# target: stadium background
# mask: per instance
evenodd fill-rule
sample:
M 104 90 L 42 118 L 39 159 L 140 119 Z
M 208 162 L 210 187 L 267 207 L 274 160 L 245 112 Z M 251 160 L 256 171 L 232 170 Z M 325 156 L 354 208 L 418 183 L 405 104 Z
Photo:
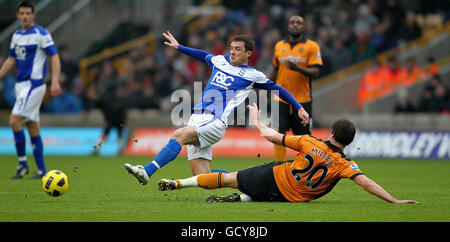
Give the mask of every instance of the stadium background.
M 62 61 L 63 96 L 52 100 L 47 93 L 41 112 L 42 128 L 46 155 L 90 155 L 97 144 L 104 121 L 101 103 L 122 103 L 127 107 L 125 129 L 129 142 L 123 150 L 123 154 L 155 154 L 167 139 L 173 126 L 170 117 L 171 110 L 177 103 L 169 100 L 174 90 L 184 89 L 193 92 L 193 82 L 207 82 L 208 71 L 206 66 L 163 46 L 160 33 L 169 29 L 184 44 L 218 54 L 226 53 L 226 44 L 233 35 L 242 33 L 250 35 L 256 40 L 257 48 L 250 64 L 269 74 L 273 48 L 276 41 L 286 37 L 286 16 L 294 12 L 304 16 L 307 37 L 317 41 L 321 47 L 324 64 L 320 78 L 313 80 L 314 134 L 324 139 L 332 121 L 344 116 L 355 122 L 360 131 L 352 147 L 347 148 L 349 153 L 355 157 L 407 157 L 448 159 L 450 151 L 449 85 L 450 81 L 450 40 L 449 5 L 447 1 L 357 0 L 311 0 L 233 1 L 208 0 L 176 1 L 69 0 L 61 1 L 42 0 L 36 1 L 37 23 L 49 29 L 60 50 Z M 13 140 L 8 127 L 9 110 L 14 100 L 13 91 L 14 73 L 10 73 L 0 84 L 0 154 L 14 154 Z M 227 154 L 219 149 L 246 147 L 233 154 L 254 156 L 258 147 L 265 156 L 270 156 L 270 146 L 261 147 L 260 137 L 243 125 L 231 125 L 240 128 L 238 132 L 230 132 L 217 148 L 218 154 Z M 11 35 L 18 25 L 13 12 L 18 1 L 2 0 L 0 4 L 0 47 L 2 61 L 6 58 Z M 100 155 L 115 155 L 120 153 L 114 129 L 108 140 L 102 144 Z M 379 70 L 397 69 L 373 82 L 369 71 L 378 64 Z M 414 110 L 397 110 L 396 106 L 402 100 L 411 103 Z M 246 142 L 234 134 L 246 132 Z M 160 127 L 170 128 L 161 133 Z M 229 119 L 236 123 L 237 117 Z
M 0 219 L 6 221 L 348 221 L 449 221 L 448 190 L 449 185 L 450 125 L 448 88 L 450 84 L 450 30 L 448 1 L 430 0 L 407 1 L 403 0 L 275 0 L 271 1 L 195 0 L 190 1 L 104 0 L 36 0 L 37 14 L 36 22 L 50 30 L 58 46 L 62 60 L 62 82 L 66 92 L 61 98 L 53 99 L 47 94 L 41 112 L 42 133 L 48 169 L 60 169 L 67 173 L 71 184 L 68 193 L 57 199 L 49 198 L 40 188 L 40 181 L 25 179 L 16 182 L 9 179 L 17 163 L 11 130 L 8 125 L 14 79 L 14 72 L 0 82 Z M 336 118 L 346 117 L 359 127 L 356 140 L 345 152 L 355 159 L 362 170 L 399 199 L 416 199 L 423 204 L 416 206 L 396 206 L 380 201 L 344 179 L 328 196 L 307 204 L 283 204 L 269 203 L 205 205 L 204 200 L 213 191 L 198 189 L 163 194 L 151 186 L 140 186 L 123 171 L 124 161 L 148 162 L 166 141 L 174 128 L 170 118 L 171 109 L 177 104 L 170 101 L 172 92 L 181 88 L 193 92 L 193 83 L 207 81 L 208 71 L 204 65 L 163 46 L 160 33 L 169 29 L 182 43 L 218 54 L 226 52 L 226 43 L 233 34 L 242 33 L 251 35 L 257 42 L 257 52 L 251 63 L 268 74 L 271 68 L 272 48 L 276 41 L 286 37 L 286 18 L 291 12 L 305 16 L 307 36 L 320 44 L 324 61 L 321 77 L 313 80 L 314 135 L 326 139 L 330 125 Z M 213 168 L 232 170 L 247 168 L 273 159 L 271 145 L 247 125 L 236 125 L 229 129 L 225 138 L 215 146 Z M 129 139 L 121 156 L 116 131 L 112 131 L 106 142 L 97 145 L 105 121 L 99 103 L 100 96 L 103 103 L 125 103 L 128 110 L 124 124 Z M 11 35 L 19 26 L 15 19 L 15 7 L 18 1 L 0 0 L 0 58 L 7 58 Z M 162 178 L 191 176 L 186 158 L 182 156 L 154 175 L 152 181 Z M 396 104 L 406 96 L 415 110 Z M 378 62 L 383 79 L 369 73 Z M 30 167 L 34 168 L 30 146 L 27 146 Z M 404 236 L 395 226 L 388 225 L 399 235 Z M 408 230 L 410 235 L 427 229 Z M 99 156 L 91 156 L 100 145 Z M 229 120 L 240 124 L 239 116 Z M 177 236 L 175 229 L 165 235 Z M 386 68 L 394 64 L 398 61 L 397 68 Z
M 37 22 L 50 30 L 61 52 L 63 74 L 62 81 L 65 91 L 62 97 L 51 99 L 47 94 L 42 110 L 43 137 L 47 155 L 56 154 L 89 155 L 97 144 L 104 121 L 99 102 L 123 102 L 127 108 L 125 127 L 130 141 L 123 154 L 155 154 L 170 134 L 170 129 L 160 133 L 159 127 L 173 127 L 170 117 L 171 110 L 177 103 L 169 100 L 173 91 L 180 89 L 192 90 L 193 82 L 207 82 L 208 70 L 204 65 L 161 45 L 160 33 L 168 28 L 185 44 L 217 54 L 224 54 L 229 37 L 241 33 L 249 34 L 256 40 L 257 48 L 250 64 L 269 74 L 271 66 L 272 49 L 275 41 L 286 37 L 286 16 L 294 12 L 305 16 L 307 36 L 320 44 L 325 64 L 320 77 L 313 82 L 314 112 L 314 134 L 326 139 L 326 130 L 335 119 L 345 116 L 355 122 L 360 131 L 353 148 L 349 147 L 350 155 L 376 157 L 449 158 L 449 131 L 449 38 L 448 7 L 441 1 L 245 1 L 37 1 Z M 14 99 L 11 90 L 14 77 L 12 72 L 2 83 L 1 113 L 0 152 L 14 155 L 13 140 L 7 127 L 8 113 Z M 216 153 L 225 154 L 219 150 L 246 148 L 233 154 L 253 156 L 259 148 L 265 155 L 270 155 L 270 147 L 261 148 L 257 133 L 249 131 L 246 135 L 248 143 L 235 134 L 248 130 L 240 128 L 240 132 L 229 132 L 222 143 L 239 144 L 234 146 L 218 145 Z M 1 5 L 3 30 L 0 35 L 2 58 L 7 56 L 11 32 L 18 26 L 13 13 L 17 1 L 2 1 Z M 364 80 L 377 61 L 383 69 L 398 62 L 398 76 L 382 79 L 390 85 L 382 90 Z M 436 73 L 443 84 L 444 91 L 433 90 L 432 109 L 424 105 L 426 92 L 432 84 Z M 116 155 L 119 151 L 114 130 L 101 148 L 101 155 Z M 395 112 L 396 103 L 404 96 L 415 107 L 415 111 Z M 414 80 L 407 83 L 399 79 L 402 71 L 411 75 Z M 373 148 L 375 144 L 377 152 L 366 152 L 365 147 Z M 420 69 L 420 73 L 413 73 L 413 67 Z M 410 151 L 420 149 L 419 153 Z M 154 136 L 161 138 L 145 138 Z

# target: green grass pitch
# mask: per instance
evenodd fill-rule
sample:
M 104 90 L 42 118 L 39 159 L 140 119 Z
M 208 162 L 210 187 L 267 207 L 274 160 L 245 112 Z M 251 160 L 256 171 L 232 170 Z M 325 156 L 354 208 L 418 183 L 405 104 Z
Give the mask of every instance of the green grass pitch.
M 215 221 L 232 222 L 288 222 L 339 221 L 343 222 L 354 221 L 417 221 L 450 222 L 450 162 L 441 160 L 369 159 L 356 160 L 362 171 L 398 199 L 414 199 L 422 204 L 390 204 L 366 192 L 352 181 L 347 179 L 341 180 L 332 192 L 317 200 L 307 203 L 271 203 L 267 202 L 210 204 L 205 202 L 206 197 L 213 193 L 226 194 L 235 190 L 227 189 L 208 190 L 197 188 L 190 188 L 182 190 L 161 192 L 157 190 L 157 181 L 161 178 L 184 178 L 192 175 L 185 157 L 178 158 L 156 173 L 146 186 L 139 185 L 134 177 L 127 174 L 123 167 L 124 162 L 135 164 L 147 164 L 153 157 L 46 157 L 47 169 L 60 169 L 69 176 L 69 191 L 59 198 L 50 197 L 41 190 L 41 180 L 32 180 L 25 178 L 21 180 L 11 180 L 10 176 L 14 173 L 17 160 L 16 156 L 0 156 L 0 221 L 94 221 L 98 222 L 113 221 L 211 222 Z M 211 168 L 221 168 L 233 171 L 257 165 L 270 160 L 256 158 L 214 158 Z M 33 158 L 29 157 L 31 173 L 36 170 Z

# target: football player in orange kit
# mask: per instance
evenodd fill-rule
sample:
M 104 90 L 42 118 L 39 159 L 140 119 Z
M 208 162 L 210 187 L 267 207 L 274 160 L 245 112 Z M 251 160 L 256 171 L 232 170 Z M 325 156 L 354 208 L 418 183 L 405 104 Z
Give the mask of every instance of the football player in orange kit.
M 248 106 L 251 119 L 262 135 L 269 141 L 295 150 L 299 152 L 293 161 L 276 161 L 236 172 L 228 173 L 214 173 L 204 174 L 184 179 L 171 180 L 163 179 L 159 181 L 158 186 L 160 191 L 179 189 L 190 187 L 201 187 L 207 189 L 212 189 L 224 187 L 229 187 L 238 189 L 245 194 L 234 193 L 226 196 L 211 195 L 206 201 L 211 202 L 265 201 L 306 202 L 319 198 L 330 192 L 341 178 L 350 178 L 368 192 L 390 203 L 419 203 L 413 200 L 397 200 L 376 183 L 363 174 L 355 162 L 347 157 L 343 152 L 344 148 L 352 142 L 356 132 L 355 126 L 350 121 L 343 119 L 337 121 L 333 124 L 329 141 L 323 141 L 310 135 L 292 136 L 279 133 L 261 123 L 259 119 L 260 112 L 255 104 Z
M 315 78 L 319 76 L 321 67 L 323 64 L 320 51 L 320 46 L 314 41 L 306 38 L 304 32 L 304 19 L 300 16 L 294 15 L 289 18 L 287 27 L 290 37 L 286 40 L 282 40 L 276 43 L 274 50 L 273 63 L 274 68 L 270 76 L 270 80 L 276 80 L 276 83 L 290 92 L 295 98 L 300 103 L 304 106 L 309 115 L 310 119 L 307 125 L 301 125 L 301 121 L 295 114 L 295 112 L 290 105 L 277 97 L 274 98 L 279 101 L 279 111 L 278 120 L 273 120 L 273 122 L 278 121 L 278 132 L 285 134 L 290 130 L 296 135 L 300 135 L 311 134 L 312 124 L 312 99 L 311 78 Z M 275 161 L 286 161 L 286 151 L 285 147 L 275 144 L 274 149 Z

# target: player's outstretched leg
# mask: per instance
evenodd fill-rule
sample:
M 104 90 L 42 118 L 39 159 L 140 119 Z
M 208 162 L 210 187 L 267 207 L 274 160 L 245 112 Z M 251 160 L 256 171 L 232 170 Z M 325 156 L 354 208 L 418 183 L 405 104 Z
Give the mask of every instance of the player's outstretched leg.
M 184 188 L 189 187 L 199 187 L 207 189 L 213 189 L 226 187 L 224 182 L 224 178 L 226 174 L 222 173 L 208 173 L 206 174 L 202 174 L 184 179 L 175 179 L 177 180 L 169 179 L 161 179 L 158 183 L 158 189 L 161 191 L 171 190 Z
M 180 189 L 190 187 L 200 187 L 206 189 L 214 189 L 226 187 L 237 188 L 237 182 L 236 178 L 237 172 L 223 174 L 225 173 L 212 173 L 202 174 L 184 179 L 161 179 L 158 183 L 158 189 L 161 191 Z M 251 197 L 245 194 L 240 195 L 237 193 L 233 193 L 226 196 L 212 195 L 207 198 L 206 202 L 248 202 L 253 201 Z
M 241 197 L 242 196 L 237 193 L 233 193 L 225 196 L 214 195 L 210 195 L 206 200 L 206 202 L 211 203 L 235 202 L 239 202 L 241 201 Z M 183 187 L 179 179 L 176 180 L 162 179 L 158 182 L 158 189 L 161 191 L 173 190 L 180 189 Z

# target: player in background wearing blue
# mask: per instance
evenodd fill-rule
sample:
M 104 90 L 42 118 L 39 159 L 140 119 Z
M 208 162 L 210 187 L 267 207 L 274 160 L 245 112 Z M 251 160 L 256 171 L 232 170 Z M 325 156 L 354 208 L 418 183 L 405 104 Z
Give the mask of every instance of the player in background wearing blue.
M 179 44 L 169 31 L 162 34 L 167 40 L 166 45 L 200 61 L 207 62 L 212 69 L 212 74 L 199 102 L 195 106 L 187 126 L 178 129 L 173 133 L 169 142 L 154 159 L 151 163 L 144 166 L 125 163 L 125 169 L 131 174 L 136 177 L 141 184 L 147 184 L 152 174 L 165 165 L 176 158 L 181 150 L 182 145 L 187 145 L 188 158 L 193 175 L 210 173 L 210 162 L 212 158 L 212 145 L 221 140 L 227 128 L 227 119 L 232 110 L 247 98 L 252 88 L 258 88 L 279 91 L 279 96 L 295 108 L 304 125 L 309 122 L 309 115 L 290 93 L 270 80 L 261 72 L 249 66 L 248 61 L 253 52 L 254 42 L 251 38 L 242 35 L 234 37 L 230 44 L 230 56 L 219 55 L 215 56 L 205 51 L 186 47 Z
M 18 6 L 16 10 L 16 16 L 22 27 L 14 33 L 12 39 L 10 46 L 10 55 L 0 69 L 0 80 L 15 66 L 17 67 L 17 73 L 15 87 L 15 91 L 16 101 L 12 110 L 9 123 L 13 131 L 14 135 L 15 145 L 19 161 L 16 172 L 11 179 L 18 179 L 29 173 L 26 152 L 26 143 L 25 134 L 23 128 L 23 123 L 25 123 L 29 133 L 33 150 L 33 155 L 38 169 L 36 173 L 32 178 L 40 178 L 46 173 L 46 169 L 43 152 L 43 143 L 40 134 L 40 124 L 39 111 L 46 89 L 46 85 L 44 79 L 46 76 L 46 57 L 50 55 L 51 61 L 52 74 L 51 81 L 51 95 L 54 97 L 61 94 L 61 90 L 59 82 L 60 72 L 60 59 L 56 48 L 51 36 L 45 29 L 34 22 L 36 16 L 33 3 L 26 1 L 22 1 Z

